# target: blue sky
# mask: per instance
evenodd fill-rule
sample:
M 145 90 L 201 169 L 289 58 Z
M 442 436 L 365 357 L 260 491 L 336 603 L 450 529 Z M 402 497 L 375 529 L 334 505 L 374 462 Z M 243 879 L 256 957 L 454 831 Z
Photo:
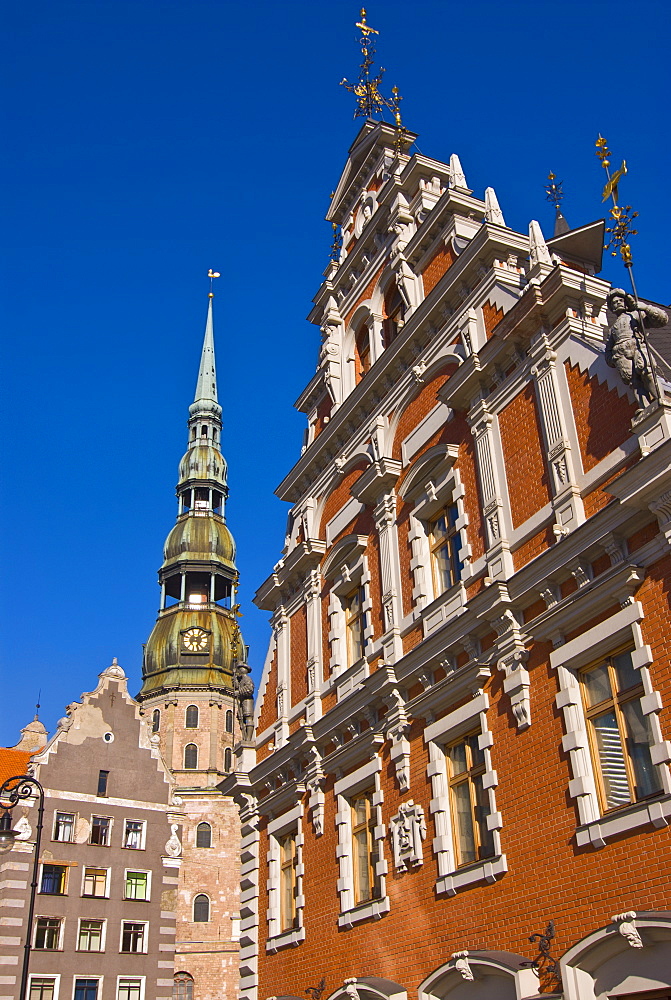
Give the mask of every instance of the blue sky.
M 280 555 L 287 508 L 272 493 L 299 453 L 304 420 L 291 406 L 314 370 L 320 335 L 305 320 L 328 259 L 330 228 L 323 217 L 359 122 L 352 121 L 352 98 L 337 82 L 358 72 L 357 2 L 326 3 L 207 0 L 88 0 L 84 3 L 37 0 L 4 8 L 10 40 L 2 60 L 6 149 L 2 162 L 2 293 L 7 345 L 4 364 L 3 621 L 4 706 L 0 744 L 15 744 L 41 689 L 42 717 L 51 732 L 66 703 L 95 686 L 97 673 L 117 656 L 138 691 L 142 649 L 156 616 L 162 544 L 175 516 L 174 490 L 205 321 L 208 267 L 220 271 L 215 306 L 218 373 L 230 483 L 229 524 L 238 542 L 243 628 L 257 679 L 268 639 L 267 615 L 252 608 L 251 597 Z M 631 170 L 620 192 L 641 212 L 634 252 L 640 294 L 668 303 L 666 247 L 668 226 L 668 11 L 663 3 L 499 3 L 378 0 L 368 6 L 368 22 L 380 30 L 378 60 L 402 92 L 405 124 L 419 135 L 419 150 L 440 160 L 457 151 L 475 194 L 494 185 L 508 224 L 524 232 L 533 217 L 551 234 L 552 212 L 542 191 L 550 168 L 564 181 L 566 218 L 574 227 L 601 217 L 602 173 L 593 151 L 599 130 Z M 604 276 L 623 282 L 621 265 L 607 259 Z

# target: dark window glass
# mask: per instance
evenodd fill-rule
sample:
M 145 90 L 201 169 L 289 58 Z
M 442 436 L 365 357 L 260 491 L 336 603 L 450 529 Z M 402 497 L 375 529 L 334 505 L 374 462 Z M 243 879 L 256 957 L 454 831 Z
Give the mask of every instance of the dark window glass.
M 193 978 L 189 973 L 181 972 L 174 975 L 172 1000 L 193 1000 L 193 988 L 194 982 Z
M 55 978 L 38 978 L 32 977 L 30 983 L 29 996 L 29 1000 L 54 1000 L 55 990 Z
M 198 728 L 199 722 L 199 712 L 198 707 L 194 705 L 189 705 L 186 710 L 186 728 L 193 729 Z
M 57 894 L 65 894 L 66 872 L 66 866 L 48 864 L 44 864 L 42 868 L 42 876 L 40 888 L 40 893 Z
M 130 849 L 143 849 L 143 844 L 144 822 L 140 821 L 126 820 L 125 825 L 124 840 L 123 847 Z
M 198 765 L 198 747 L 194 744 L 188 744 L 184 750 L 184 769 L 197 769 Z
M 152 718 L 152 733 L 158 733 L 160 729 L 160 710 L 156 709 L 153 713 Z
M 206 822 L 203 822 L 197 825 L 196 846 L 199 848 L 210 848 L 212 845 L 212 833 L 210 824 Z
M 227 733 L 233 733 L 233 712 L 230 710 L 226 712 L 225 723 L 225 728 Z
M 90 835 L 90 843 L 101 846 L 110 846 L 111 819 L 108 817 L 99 817 L 93 816 L 92 821 Z
M 226 748 L 224 756 L 224 770 L 228 772 L 232 769 L 232 752 L 230 748 Z
M 59 946 L 61 919 L 56 917 L 54 918 L 38 917 L 36 923 L 34 949 L 57 950 Z
M 210 901 L 206 894 L 200 894 L 195 897 L 193 907 L 193 916 L 194 922 L 209 922 L 210 916 Z
M 107 796 L 109 771 L 105 770 L 100 770 L 99 773 L 97 791 L 97 796 L 103 797 Z
M 146 924 L 124 921 L 122 931 L 122 942 L 121 951 L 129 953 L 140 953 L 144 951 L 145 931 Z
M 97 1000 L 98 984 L 98 979 L 75 979 L 74 1000 Z
M 55 816 L 53 840 L 60 842 L 72 842 L 74 838 L 74 834 L 75 818 L 74 814 L 57 812 Z

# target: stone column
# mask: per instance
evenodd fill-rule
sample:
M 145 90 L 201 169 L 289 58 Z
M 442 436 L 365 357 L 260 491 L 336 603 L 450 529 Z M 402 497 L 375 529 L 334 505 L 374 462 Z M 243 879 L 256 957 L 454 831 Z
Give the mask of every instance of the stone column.
M 497 421 L 488 408 L 485 399 L 480 396 L 473 401 L 468 417 L 476 448 L 476 465 L 483 503 L 483 513 L 485 520 L 487 541 L 486 556 L 489 577 L 493 579 L 506 579 L 514 573 L 514 569 L 509 540 L 512 529 L 502 450 Z
M 308 692 L 306 702 L 306 721 L 311 724 L 321 717 L 321 691 L 323 680 L 322 651 L 321 592 L 321 577 L 318 569 L 312 569 L 305 582 L 305 597 L 307 628 L 307 664 Z
M 380 554 L 380 578 L 383 619 L 382 655 L 386 662 L 392 663 L 401 658 L 403 654 L 400 624 L 402 618 L 401 597 L 401 579 L 398 537 L 396 526 L 396 494 L 393 490 L 383 493 L 374 509 L 375 526 L 379 536 Z

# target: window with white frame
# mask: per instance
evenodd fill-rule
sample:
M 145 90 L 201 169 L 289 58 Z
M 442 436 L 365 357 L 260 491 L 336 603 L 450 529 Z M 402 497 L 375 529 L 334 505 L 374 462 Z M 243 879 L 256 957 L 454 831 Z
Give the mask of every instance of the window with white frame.
M 78 936 L 77 941 L 77 950 L 89 952 L 104 952 L 105 922 L 103 919 L 85 919 L 81 918 L 79 922 Z
M 123 847 L 129 849 L 134 849 L 139 850 L 144 849 L 145 843 L 145 839 L 146 825 L 144 821 L 126 819 L 124 825 L 124 830 Z
M 111 817 L 97 816 L 93 816 L 91 822 L 91 827 L 89 839 L 89 843 L 101 846 L 110 846 L 112 822 Z
M 141 921 L 122 921 L 120 951 L 123 953 L 145 953 L 147 950 L 148 930 L 148 926 L 147 922 Z
M 63 812 L 56 812 L 54 819 L 53 840 L 59 842 L 70 843 L 74 841 L 75 821 L 75 814 Z
M 206 894 L 201 893 L 196 895 L 193 901 L 193 922 L 210 922 L 210 899 Z
M 150 897 L 150 881 L 151 873 L 146 871 L 126 870 L 124 884 L 124 898 L 147 901 Z
M 67 890 L 67 886 L 68 866 L 62 865 L 43 863 L 41 870 L 40 886 L 39 890 L 41 894 L 65 895 Z
M 413 603 L 420 609 L 457 587 L 467 574 L 471 553 L 465 533 L 469 523 L 464 504 L 465 491 L 455 464 L 459 449 L 453 445 L 437 445 L 427 451 L 415 464 L 404 481 L 400 492 L 404 500 L 412 504 L 409 539 L 412 547 Z
M 302 858 L 303 837 L 302 824 L 303 806 L 299 804 L 293 809 L 270 821 L 268 827 L 268 938 L 266 950 L 272 952 L 285 945 L 295 945 L 304 939 L 303 913 L 304 901 L 302 890 L 303 863 Z
M 372 759 L 335 783 L 334 790 L 337 804 L 336 821 L 338 832 L 338 853 L 340 869 L 338 888 L 340 903 L 339 926 L 346 927 L 365 919 L 378 918 L 389 910 L 389 900 L 386 894 L 387 863 L 384 857 L 384 839 L 385 829 L 382 818 L 383 793 L 380 784 L 381 759 L 376 754 Z
M 63 918 L 50 916 L 48 917 L 37 917 L 35 921 L 34 936 L 34 942 L 33 946 L 35 950 L 60 950 L 63 925 Z
M 82 896 L 89 897 L 106 898 L 108 895 L 108 889 L 109 869 L 89 866 L 85 866 L 83 870 Z
M 501 852 L 500 832 L 502 821 L 496 807 L 495 790 L 498 780 L 491 761 L 492 736 L 487 724 L 488 695 L 481 690 L 471 701 L 448 713 L 425 729 L 424 739 L 428 746 L 430 762 L 426 771 L 432 782 L 432 809 L 436 835 L 432 843 L 438 869 L 436 892 L 452 895 L 471 884 L 494 881 L 507 871 L 507 860 Z
M 74 983 L 73 1000 L 98 1000 L 102 990 L 102 977 L 95 977 L 90 976 L 86 977 L 76 977 Z
M 117 995 L 116 1000 L 142 1000 L 144 991 L 144 977 L 138 978 L 133 978 L 119 977 L 117 984 Z
M 58 1000 L 59 984 L 60 976 L 31 976 L 29 982 L 28 995 L 27 1000 Z
M 662 706 L 661 696 L 653 689 L 650 668 L 653 653 L 644 642 L 642 629 L 643 609 L 639 602 L 633 600 L 612 616 L 550 652 L 550 664 L 557 671 L 560 691 L 556 698 L 557 706 L 563 710 L 565 729 L 563 748 L 569 752 L 572 772 L 568 793 L 576 800 L 580 825 L 576 833 L 576 844 L 602 847 L 608 838 L 648 824 L 658 826 L 671 820 L 671 777 L 667 766 L 671 759 L 671 743 L 663 739 L 658 714 Z
M 335 677 L 361 661 L 365 671 L 365 656 L 367 644 L 372 637 L 371 612 L 370 577 L 365 551 L 368 540 L 367 536 L 350 535 L 340 540 L 332 549 L 322 567 L 322 573 L 330 585 L 330 597 L 328 610 L 330 625 L 328 637 L 331 651 L 330 674 Z

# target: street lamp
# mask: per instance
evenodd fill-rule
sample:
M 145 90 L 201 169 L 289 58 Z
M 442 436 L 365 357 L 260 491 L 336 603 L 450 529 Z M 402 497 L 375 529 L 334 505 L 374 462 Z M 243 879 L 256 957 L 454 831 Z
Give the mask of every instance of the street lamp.
M 20 990 L 18 1000 L 26 1000 L 26 996 L 36 892 L 38 881 L 38 868 L 44 809 L 44 789 L 38 780 L 27 775 L 9 777 L 0 788 L 0 807 L 2 811 L 0 818 L 0 853 L 11 851 L 17 836 L 16 832 L 12 827 L 12 809 L 19 801 L 32 798 L 34 794 L 38 794 L 38 811 L 29 904 Z

